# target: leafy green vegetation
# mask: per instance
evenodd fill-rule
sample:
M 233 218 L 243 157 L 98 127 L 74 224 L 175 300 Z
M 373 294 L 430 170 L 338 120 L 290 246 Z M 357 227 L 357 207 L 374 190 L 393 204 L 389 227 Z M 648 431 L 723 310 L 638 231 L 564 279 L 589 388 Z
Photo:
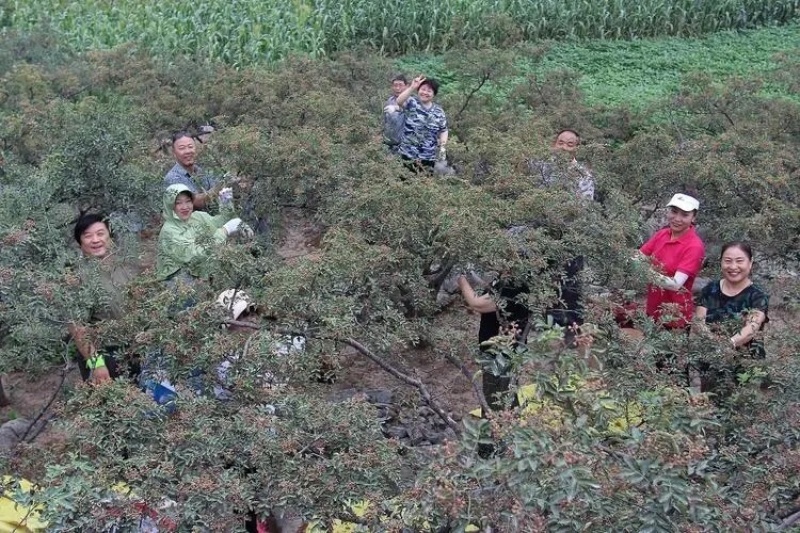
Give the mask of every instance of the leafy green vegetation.
M 707 36 L 691 38 L 636 39 L 629 41 L 594 40 L 582 42 L 545 42 L 532 53 L 530 48 L 508 50 L 506 60 L 514 66 L 506 71 L 507 77 L 496 78 L 482 90 L 487 93 L 495 91 L 502 95 L 529 75 L 540 76 L 553 71 L 566 69 L 575 73 L 579 86 L 590 103 L 638 108 L 675 93 L 687 75 L 702 72 L 719 81 L 738 76 L 759 78 L 774 70 L 779 64 L 781 55 L 800 42 L 800 25 L 792 25 L 747 31 L 722 32 Z M 446 57 L 433 55 L 411 55 L 398 60 L 399 69 L 410 72 L 424 72 L 454 84 L 457 92 L 462 84 L 469 85 L 473 80 L 464 77 L 464 72 L 445 69 Z M 797 93 L 778 80 L 767 80 L 762 90 L 764 94 L 798 99 Z
M 80 256 L 70 232 L 77 214 L 84 209 L 113 213 L 119 249 L 146 268 L 130 289 L 130 313 L 90 325 L 99 345 L 111 338 L 129 339 L 130 356 L 163 353 L 180 398 L 175 414 L 160 417 L 152 400 L 128 383 L 72 388 L 57 412 L 58 440 L 23 446 L 1 470 L 26 475 L 41 487 L 34 495 L 53 531 L 131 530 L 142 514 L 109 493 L 121 481 L 184 530 L 236 531 L 249 508 L 263 517 L 284 508 L 329 530 L 337 519 L 357 520 L 366 531 L 465 531 L 468 525 L 500 531 L 689 531 L 787 530 L 798 519 L 800 366 L 796 321 L 800 292 L 796 268 L 800 246 L 800 103 L 763 92 L 763 86 L 800 88 L 800 64 L 793 49 L 751 77 L 743 64 L 732 80 L 692 72 L 636 111 L 588 102 L 579 70 L 544 70 L 521 79 L 516 69 L 521 53 L 485 48 L 416 59 L 426 74 L 438 69 L 448 83 L 437 97 L 450 119 L 448 154 L 456 176 L 413 176 L 379 144 L 380 112 L 395 64 L 381 56 L 354 51 L 316 59 L 298 55 L 275 65 L 241 68 L 177 57 L 167 61 L 127 47 L 84 54 L 66 52 L 53 34 L 0 35 L 0 333 L 0 372 L 55 372 L 64 367 L 66 320 L 86 305 L 76 274 Z M 412 383 L 385 376 L 405 414 L 435 404 L 459 415 L 479 404 L 481 392 L 460 401 L 444 393 L 461 384 L 464 397 L 473 394 L 469 378 L 478 370 L 477 319 L 456 305 L 443 310 L 430 272 L 445 261 L 499 271 L 525 281 L 530 291 L 524 302 L 536 318 L 555 298 L 562 265 L 578 253 L 587 259 L 586 281 L 596 286 L 586 312 L 596 338 L 591 352 L 605 366 L 599 371 L 557 341 L 562 334 L 538 320 L 526 350 L 504 336 L 496 343 L 519 382 L 536 384 L 533 409 L 482 420 L 436 418 L 449 429 L 447 445 L 419 449 L 383 435 L 375 407 L 358 399 L 331 403 L 331 386 L 309 378 L 326 369 L 357 387 L 381 372 L 375 361 L 407 371 Z M 646 282 L 629 257 L 659 223 L 658 207 L 677 191 L 691 192 L 702 201 L 699 221 L 710 262 L 703 275 L 717 277 L 719 243 L 733 238 L 754 242 L 758 282 L 771 293 L 768 358 L 756 361 L 727 350 L 727 339 L 661 332 L 643 316 L 634 319 L 646 336 L 636 342 L 622 335 L 611 314 L 616 294 L 641 293 Z M 156 280 L 146 253 L 160 224 L 161 177 L 174 161 L 158 147 L 167 132 L 210 122 L 217 126 L 198 156 L 207 169 L 239 175 L 235 203 L 253 207 L 240 216 L 282 222 L 293 212 L 317 236 L 283 257 L 281 224 L 270 226 L 270 246 L 230 242 L 213 255 L 213 278 L 196 286 L 194 308 L 173 312 L 186 296 Z M 578 158 L 592 167 L 603 202 L 584 202 L 567 186 L 543 187 L 528 161 L 547 158 L 555 131 L 576 127 L 584 139 Z M 747 381 L 716 398 L 690 390 L 683 373 L 660 370 L 664 353 L 675 353 L 686 363 L 740 364 Z M 239 287 L 268 309 L 257 330 L 235 333 L 219 328 L 223 313 L 213 303 L 222 290 Z M 230 370 L 233 397 L 226 403 L 192 393 L 192 379 L 212 388 L 218 365 L 239 349 L 243 355 Z M 286 330 L 308 335 L 303 355 L 279 356 L 272 345 Z M 490 461 L 479 458 L 475 448 L 488 442 L 505 443 Z M 528 48 L 532 70 L 550 53 L 545 46 Z M 511 239 L 508 227 L 530 221 L 538 226 Z M 146 231 L 119 224 L 134 210 Z M 353 517 L 351 502 L 372 501 L 364 516 Z M 286 385 L 264 388 L 267 373 Z
M 89 0 L 78 2 L 62 0 L 8 0 L 0 10 L 0 23 L 26 31 L 45 23 L 64 35 L 68 45 L 81 50 L 113 47 L 125 43 L 135 43 L 163 56 L 185 53 L 197 58 L 216 59 L 235 65 L 269 62 L 297 51 L 317 56 L 364 45 L 391 55 L 419 51 L 440 52 L 459 47 L 505 46 L 515 43 L 548 39 L 635 39 L 665 35 L 690 36 L 730 29 L 746 29 L 789 22 L 797 16 L 799 0 L 695 0 L 540 1 L 498 0 L 483 2 L 468 0 L 433 2 L 426 0 L 348 0 L 272 0 L 268 2 L 253 0 L 186 2 L 181 1 Z

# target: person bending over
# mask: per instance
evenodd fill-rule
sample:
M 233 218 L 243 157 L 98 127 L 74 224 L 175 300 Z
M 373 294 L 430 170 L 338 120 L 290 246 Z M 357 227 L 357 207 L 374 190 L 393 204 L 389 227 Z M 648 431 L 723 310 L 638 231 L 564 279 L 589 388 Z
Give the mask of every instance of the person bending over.
M 458 279 L 457 283 L 467 306 L 472 310 L 481 314 L 478 337 L 481 352 L 488 356 L 489 346 L 485 343 L 494 337 L 500 335 L 503 327 L 517 331 L 517 342 L 524 343 L 527 339 L 523 338 L 526 331 L 530 313 L 526 306 L 517 299 L 529 291 L 525 285 L 514 284 L 509 280 L 502 278 L 492 284 L 492 291 L 499 296 L 502 303 L 500 309 L 490 294 L 477 295 L 466 277 L 462 275 Z M 493 411 L 504 410 L 507 402 L 505 396 L 509 390 L 511 380 L 507 370 L 497 375 L 484 367 L 482 374 L 482 390 L 489 406 Z M 516 395 L 511 400 L 512 406 L 516 405 Z

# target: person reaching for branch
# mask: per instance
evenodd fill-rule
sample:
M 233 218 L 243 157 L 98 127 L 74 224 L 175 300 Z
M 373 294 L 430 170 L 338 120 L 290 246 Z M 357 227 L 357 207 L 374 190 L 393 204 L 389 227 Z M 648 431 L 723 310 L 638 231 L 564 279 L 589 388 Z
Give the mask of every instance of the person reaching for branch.
M 739 360 L 742 354 L 757 359 L 765 359 L 766 351 L 761 333 L 768 320 L 769 295 L 750 279 L 753 263 L 751 246 L 743 242 L 733 241 L 723 245 L 720 257 L 722 278 L 707 284 L 696 297 L 696 309 L 691 332 L 715 340 L 721 353 L 732 350 L 735 355 L 733 360 L 716 360 L 707 357 L 696 362 L 695 367 L 699 372 L 701 392 L 714 392 L 717 397 L 722 398 L 738 383 L 738 375 L 744 370 Z M 769 383 L 768 379 L 761 384 Z
M 696 277 L 700 272 L 705 254 L 705 245 L 695 231 L 694 226 L 699 208 L 699 201 L 692 197 L 684 194 L 675 194 L 668 203 L 667 226 L 654 234 L 640 249 L 634 260 L 649 259 L 651 270 L 651 282 L 648 286 L 646 313 L 665 329 L 686 329 L 692 320 L 693 310 L 692 288 Z M 680 315 L 674 316 L 668 306 L 677 306 Z
M 176 163 L 164 177 L 164 186 L 168 187 L 172 185 L 181 184 L 186 186 L 192 194 L 193 203 L 196 210 L 207 210 L 211 201 L 221 188 L 221 184 L 215 179 L 206 173 L 196 162 L 197 151 L 195 139 L 191 134 L 185 131 L 178 131 L 173 134 L 171 147 Z
M 733 349 L 746 351 L 754 358 L 764 358 L 766 354 L 763 341 L 758 335 L 768 321 L 769 296 L 763 289 L 753 283 L 750 276 L 753 264 L 751 247 L 746 243 L 735 241 L 723 245 L 720 257 L 722 276 L 719 280 L 706 285 L 696 299 L 696 310 L 692 327 L 719 336 L 721 343 L 728 345 Z

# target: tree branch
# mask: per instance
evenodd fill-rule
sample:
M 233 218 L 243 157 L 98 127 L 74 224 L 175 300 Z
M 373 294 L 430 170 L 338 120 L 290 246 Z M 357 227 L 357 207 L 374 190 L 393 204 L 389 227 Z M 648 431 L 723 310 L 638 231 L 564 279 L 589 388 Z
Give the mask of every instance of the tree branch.
M 461 372 L 469 381 L 472 387 L 474 394 L 480 405 L 485 418 L 490 419 L 492 411 L 491 411 L 482 390 L 475 381 L 474 377 L 462 362 L 452 354 L 444 352 L 443 355 L 449 362 L 458 368 Z
M 778 527 L 778 531 L 784 530 L 790 527 L 799 521 L 800 521 L 800 510 L 797 511 L 790 515 L 785 518 Z
M 336 341 L 341 342 L 350 346 L 375 363 L 388 373 L 407 384 L 416 388 L 423 399 L 428 405 L 457 435 L 461 435 L 461 427 L 447 414 L 433 397 L 427 387 L 419 379 L 412 377 L 396 368 L 371 352 L 367 347 L 352 339 L 348 338 L 346 339 L 330 339 Z
M 253 338 L 257 333 L 258 332 L 252 332 L 248 337 L 243 348 L 242 354 L 241 357 L 242 360 L 246 360 L 247 355 L 250 347 L 250 344 Z
M 469 103 L 472 98 L 483 86 L 491 77 L 490 72 L 486 71 L 483 74 L 479 83 L 467 96 L 462 106 L 456 114 L 455 120 L 458 120 L 463 112 L 467 108 Z
M 61 376 L 59 384 L 49 401 L 37 415 L 20 438 L 19 441 L 24 442 L 34 428 L 53 404 L 58 396 L 65 382 L 68 369 L 64 368 L 61 371 Z M 36 433 L 31 436 L 30 441 L 33 441 L 42 431 L 45 425 L 43 422 L 42 424 Z
M 375 363 L 392 376 L 403 382 L 416 388 L 424 401 L 457 435 L 461 435 L 461 426 L 450 417 L 433 397 L 425 384 L 420 380 L 401 371 L 373 353 L 361 343 L 351 338 L 317 337 L 322 340 L 329 340 L 346 344 Z M 241 326 L 257 330 L 263 329 L 260 325 L 249 322 L 230 320 L 224 320 L 224 324 Z M 308 336 L 308 334 L 287 330 L 279 329 L 277 333 Z M 478 397 L 482 407 L 486 404 L 482 394 Z M 252 334 L 247 343 L 251 340 Z

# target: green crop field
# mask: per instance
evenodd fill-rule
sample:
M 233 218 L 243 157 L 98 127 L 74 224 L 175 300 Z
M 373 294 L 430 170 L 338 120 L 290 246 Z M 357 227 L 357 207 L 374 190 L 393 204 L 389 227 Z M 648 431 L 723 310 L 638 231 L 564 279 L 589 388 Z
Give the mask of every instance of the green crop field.
M 800 0 L 604 0 L 540 0 L 536 1 L 504 0 L 480 1 L 468 0 L 384 0 L 207 0 L 200 2 L 137 0 L 8 0 L 0 6 L 0 25 L 25 30 L 46 24 L 65 36 L 65 42 L 76 49 L 107 48 L 132 41 L 159 54 L 185 53 L 238 65 L 273 61 L 295 51 L 317 56 L 364 45 L 391 55 L 422 51 L 442 52 L 455 47 L 504 46 L 519 42 L 546 39 L 633 39 L 658 36 L 693 36 L 729 29 L 743 29 L 782 24 L 795 19 L 800 11 Z
M 530 74 L 540 74 L 559 69 L 568 69 L 579 73 L 579 85 L 591 104 L 641 106 L 675 93 L 686 74 L 702 72 L 720 81 L 736 76 L 758 78 L 778 68 L 778 57 L 783 53 L 793 53 L 800 45 L 800 25 L 791 25 L 747 31 L 728 31 L 706 36 L 690 38 L 673 37 L 622 41 L 593 40 L 578 42 L 552 42 L 542 58 L 534 60 L 520 52 L 509 51 L 515 66 L 512 79 L 503 79 L 493 85 L 487 86 L 483 91 L 501 91 Z M 397 60 L 399 69 L 410 73 L 421 72 L 444 79 L 456 85 L 471 83 L 459 74 L 448 69 L 443 55 L 415 54 Z M 772 95 L 793 98 L 798 97 L 785 87 L 767 80 L 764 91 Z

